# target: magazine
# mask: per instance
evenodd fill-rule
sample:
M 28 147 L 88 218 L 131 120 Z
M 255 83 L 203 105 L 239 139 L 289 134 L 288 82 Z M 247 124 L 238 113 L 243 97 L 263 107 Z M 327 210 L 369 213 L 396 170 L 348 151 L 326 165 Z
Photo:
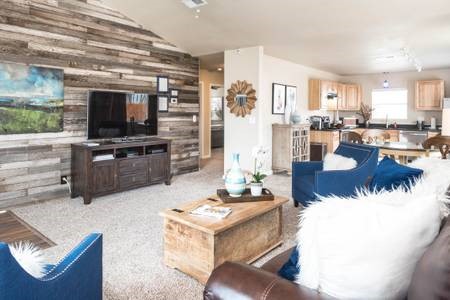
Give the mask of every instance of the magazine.
M 232 211 L 233 210 L 229 207 L 222 207 L 207 205 L 201 205 L 195 209 L 190 212 L 190 214 L 194 215 L 212 217 L 218 219 L 223 219 L 227 217 Z

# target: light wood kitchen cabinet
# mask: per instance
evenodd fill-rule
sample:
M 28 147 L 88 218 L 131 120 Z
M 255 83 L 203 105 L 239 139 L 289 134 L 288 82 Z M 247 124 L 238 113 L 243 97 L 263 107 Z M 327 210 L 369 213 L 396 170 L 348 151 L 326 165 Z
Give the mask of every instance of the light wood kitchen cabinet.
M 444 97 L 444 80 L 422 80 L 420 81 L 416 81 L 416 90 L 415 94 L 416 110 L 442 110 L 442 101 Z
M 345 92 L 344 94 L 345 104 L 340 110 L 356 111 L 360 109 L 361 100 L 362 96 L 361 90 L 361 86 L 356 84 L 345 84 Z
M 345 111 L 357 111 L 360 107 L 362 94 L 360 85 L 354 84 L 345 84 L 334 81 L 315 79 L 309 79 L 309 110 L 325 110 L 334 111 L 338 109 Z M 338 98 L 338 102 L 330 101 L 327 99 L 328 94 L 336 94 Z
M 327 152 L 330 153 L 334 152 L 339 145 L 340 141 L 340 135 L 338 130 L 311 130 L 310 135 L 310 142 L 313 143 L 319 143 L 326 144 L 327 146 Z
M 338 93 L 338 83 L 333 81 L 316 79 L 309 79 L 309 110 L 333 110 L 333 107 L 328 105 L 330 104 L 327 97 L 329 93 L 336 94 Z
M 322 81 L 318 79 L 310 79 L 309 82 L 309 91 L 308 89 L 309 97 L 309 110 L 318 110 L 327 109 L 326 92 L 326 84 Z M 325 95 L 325 98 L 322 96 Z

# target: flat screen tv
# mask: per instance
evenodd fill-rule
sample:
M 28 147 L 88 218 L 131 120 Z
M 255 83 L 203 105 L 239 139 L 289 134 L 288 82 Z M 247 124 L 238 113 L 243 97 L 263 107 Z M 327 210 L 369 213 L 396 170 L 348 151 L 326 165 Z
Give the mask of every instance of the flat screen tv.
M 157 99 L 156 95 L 142 94 L 131 94 L 115 92 L 95 91 L 89 93 L 88 106 L 88 139 L 111 138 L 137 136 L 148 136 L 157 135 L 158 130 L 157 107 Z

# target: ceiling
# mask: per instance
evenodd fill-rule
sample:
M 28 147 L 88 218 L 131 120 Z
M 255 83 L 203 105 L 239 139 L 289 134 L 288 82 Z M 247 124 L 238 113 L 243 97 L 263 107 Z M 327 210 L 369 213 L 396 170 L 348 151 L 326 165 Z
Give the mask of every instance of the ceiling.
M 172 43 L 196 56 L 221 52 L 228 49 L 235 49 L 249 46 L 262 45 L 266 54 L 292 61 L 304 65 L 343 75 L 389 72 L 415 70 L 413 63 L 403 56 L 401 49 L 407 47 L 410 54 L 420 61 L 424 69 L 444 68 L 450 66 L 450 5 L 448 0 L 307 0 L 208 0 L 208 5 L 201 7 L 199 18 L 195 18 L 196 10 L 187 8 L 180 0 L 104 0 L 105 4 L 116 9 Z
M 223 71 L 224 67 L 224 52 L 220 52 L 216 53 L 210 54 L 200 56 L 200 67 L 204 69 L 206 69 L 210 71 Z

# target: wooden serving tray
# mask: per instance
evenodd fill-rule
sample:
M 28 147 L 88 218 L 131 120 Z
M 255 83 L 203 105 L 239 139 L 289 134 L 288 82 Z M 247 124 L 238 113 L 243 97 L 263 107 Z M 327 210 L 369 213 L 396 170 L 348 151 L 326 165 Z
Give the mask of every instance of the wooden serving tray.
M 266 201 L 272 201 L 274 200 L 274 196 L 271 191 L 265 188 L 263 188 L 262 195 L 260 196 L 252 196 L 251 193 L 250 188 L 246 188 L 242 195 L 239 197 L 231 197 L 228 192 L 224 189 L 218 189 L 217 192 L 218 197 L 225 203 L 247 202 Z

